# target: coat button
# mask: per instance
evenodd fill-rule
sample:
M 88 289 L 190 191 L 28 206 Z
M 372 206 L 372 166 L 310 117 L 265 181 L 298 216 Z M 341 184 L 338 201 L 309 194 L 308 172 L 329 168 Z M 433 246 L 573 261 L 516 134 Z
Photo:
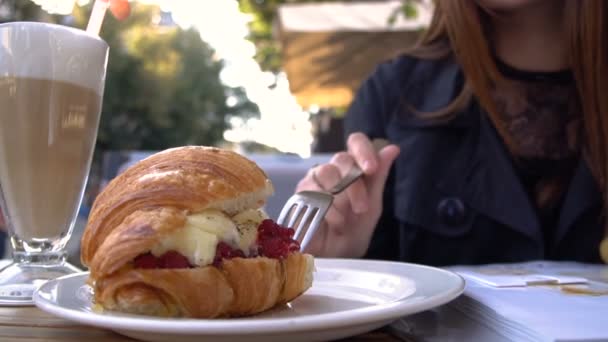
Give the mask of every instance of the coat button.
M 441 221 L 445 224 L 450 226 L 454 226 L 459 225 L 464 223 L 466 218 L 466 209 L 464 203 L 459 198 L 451 197 L 449 198 L 445 198 L 440 201 L 437 208 L 437 213 Z

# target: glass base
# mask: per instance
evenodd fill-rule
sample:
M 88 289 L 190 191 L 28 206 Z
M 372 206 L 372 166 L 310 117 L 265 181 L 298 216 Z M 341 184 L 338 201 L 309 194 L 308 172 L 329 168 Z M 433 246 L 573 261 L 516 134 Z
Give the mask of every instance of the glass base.
M 73 273 L 82 272 L 78 268 L 64 261 L 57 263 L 31 263 L 25 262 L 20 258 L 15 258 L 19 262 L 13 262 L 0 271 L 0 306 L 29 306 L 33 305 L 32 297 L 35 290 L 44 283 L 49 280 Z

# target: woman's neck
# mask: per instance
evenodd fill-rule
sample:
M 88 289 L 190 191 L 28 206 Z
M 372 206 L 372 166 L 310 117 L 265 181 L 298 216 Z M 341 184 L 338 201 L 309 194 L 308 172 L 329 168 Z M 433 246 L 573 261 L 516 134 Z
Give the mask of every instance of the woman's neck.
M 504 11 L 490 15 L 492 27 L 492 40 L 496 55 L 507 64 L 517 69 L 533 71 L 555 71 L 569 68 L 566 46 L 567 40 L 564 34 L 563 21 L 563 1 L 549 0 L 551 1 L 541 1 L 525 8 L 511 11 Z

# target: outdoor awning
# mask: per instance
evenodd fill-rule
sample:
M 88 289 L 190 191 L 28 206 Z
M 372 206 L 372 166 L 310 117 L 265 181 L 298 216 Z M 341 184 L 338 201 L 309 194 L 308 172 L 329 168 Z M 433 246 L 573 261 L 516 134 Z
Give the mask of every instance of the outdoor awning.
M 290 84 L 290 89 L 300 105 L 306 108 L 315 105 L 321 107 L 343 107 L 349 104 L 360 84 L 373 70 L 377 64 L 394 56 L 414 43 L 421 29 L 427 26 L 430 21 L 431 11 L 430 5 L 426 4 L 420 5 L 416 19 L 405 19 L 400 15 L 394 24 L 389 24 L 389 18 L 394 11 L 402 5 L 400 0 L 346 3 L 338 2 L 295 4 L 284 4 L 278 10 L 277 34 L 282 46 L 283 66 Z

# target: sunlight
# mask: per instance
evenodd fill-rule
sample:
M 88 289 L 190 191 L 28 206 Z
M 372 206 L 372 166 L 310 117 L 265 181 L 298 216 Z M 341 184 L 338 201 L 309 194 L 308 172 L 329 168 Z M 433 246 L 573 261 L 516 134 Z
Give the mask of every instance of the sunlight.
M 44 10 L 50 14 L 69 15 L 72 11 L 76 0 L 31 0 L 38 5 Z
M 262 70 L 253 58 L 255 51 L 254 45 L 246 39 L 248 32 L 247 24 L 251 18 L 239 11 L 237 0 L 136 0 L 142 3 L 159 5 L 163 11 L 170 12 L 174 22 L 184 29 L 194 28 L 199 32 L 202 39 L 214 48 L 218 57 L 224 60 L 225 66 L 221 74 L 222 82 L 231 87 L 243 87 L 249 99 L 257 104 L 261 113 L 259 119 L 241 120 L 223 135 L 225 139 L 234 143 L 253 141 L 278 149 L 279 151 L 293 153 L 305 157 L 310 155 L 310 149 L 313 139 L 309 113 L 302 110 L 289 90 L 289 84 L 284 74 L 278 75 L 275 85 L 275 76 Z M 82 6 L 88 4 L 91 0 L 31 0 L 42 5 L 48 13 L 69 14 L 75 3 Z

